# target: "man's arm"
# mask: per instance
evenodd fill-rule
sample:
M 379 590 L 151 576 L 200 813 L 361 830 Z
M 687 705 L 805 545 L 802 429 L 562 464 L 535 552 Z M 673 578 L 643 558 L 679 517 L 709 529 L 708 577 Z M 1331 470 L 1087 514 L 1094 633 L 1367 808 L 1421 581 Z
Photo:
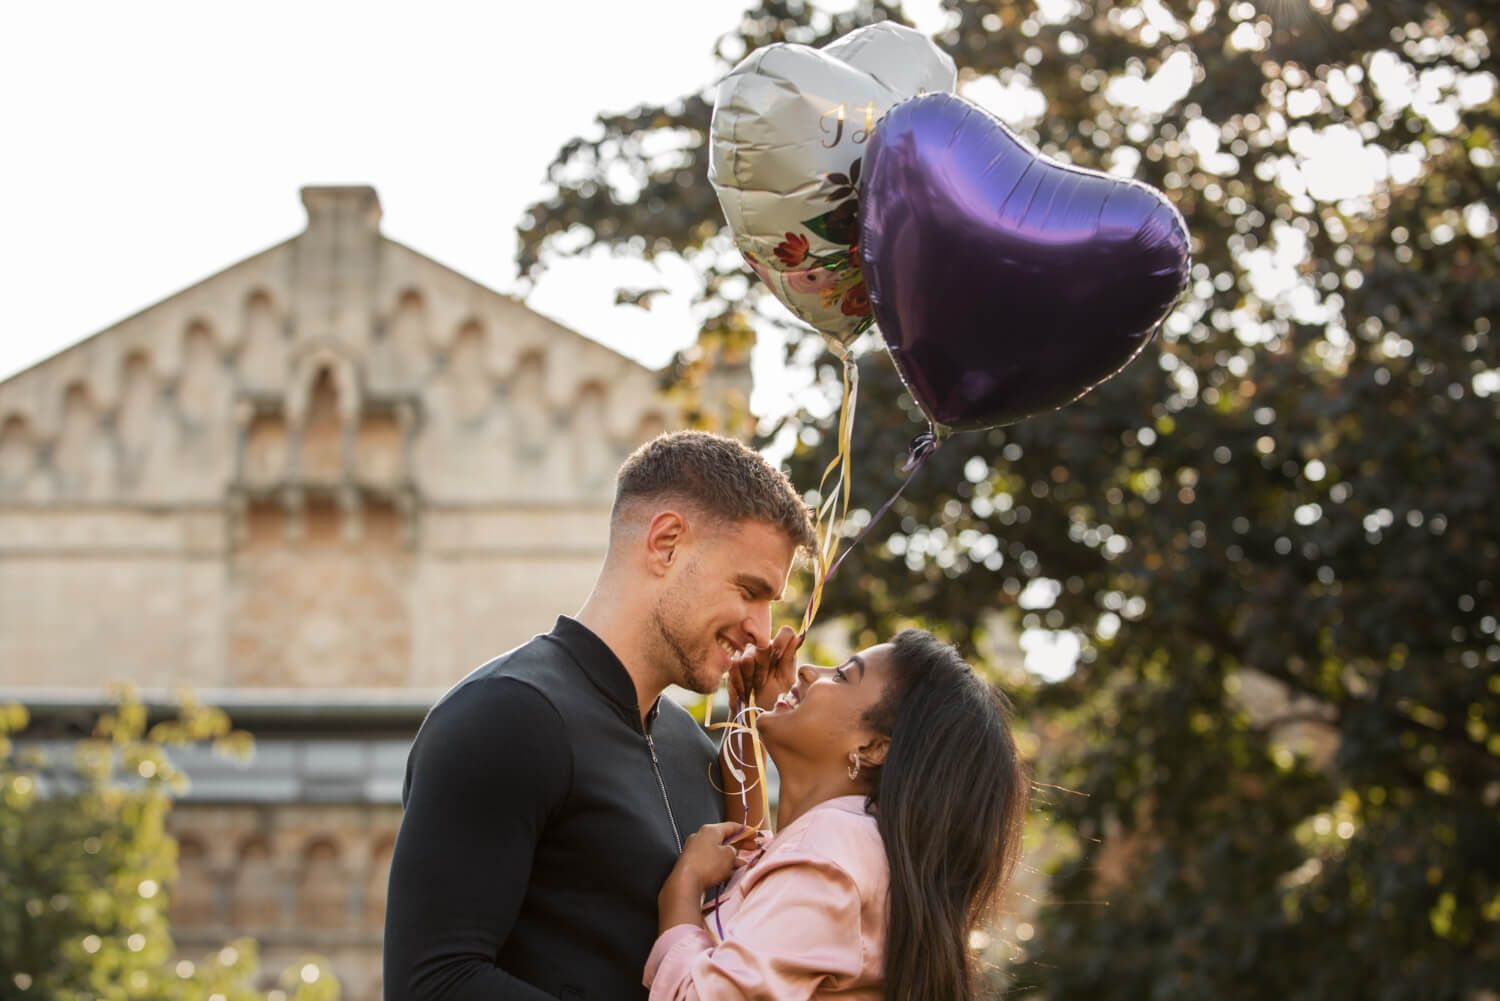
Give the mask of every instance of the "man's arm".
M 409 796 L 393 855 L 387 903 L 383 959 L 385 1001 L 551 1001 L 550 996 L 495 966 L 495 957 L 510 935 L 528 886 L 535 849 L 550 813 L 564 801 L 572 778 L 571 755 L 560 716 L 545 697 L 526 684 L 502 677 L 473 681 L 433 710 L 411 755 Z

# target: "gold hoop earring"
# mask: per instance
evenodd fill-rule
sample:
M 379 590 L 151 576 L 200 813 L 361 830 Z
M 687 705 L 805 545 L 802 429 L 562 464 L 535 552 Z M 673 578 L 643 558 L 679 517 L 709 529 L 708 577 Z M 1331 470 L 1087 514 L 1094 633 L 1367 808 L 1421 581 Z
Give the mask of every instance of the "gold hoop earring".
M 857 779 L 860 771 L 860 762 L 857 753 L 850 752 L 850 766 L 847 771 L 848 775 L 851 780 Z

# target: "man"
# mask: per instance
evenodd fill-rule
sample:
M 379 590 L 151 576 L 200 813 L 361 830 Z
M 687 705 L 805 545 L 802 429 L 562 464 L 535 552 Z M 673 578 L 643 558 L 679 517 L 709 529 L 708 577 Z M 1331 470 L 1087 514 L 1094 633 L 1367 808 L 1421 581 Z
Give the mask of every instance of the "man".
M 656 897 L 690 832 L 722 818 L 722 800 L 711 783 L 714 747 L 687 712 L 660 695 L 669 684 L 711 693 L 744 647 L 769 645 L 770 605 L 782 592 L 796 551 L 815 544 L 808 510 L 783 475 L 738 442 L 696 431 L 661 436 L 633 453 L 619 471 L 607 555 L 594 589 L 576 619 L 560 617 L 554 629 L 476 669 L 438 702 L 423 723 L 409 756 L 403 800 L 406 810 L 392 860 L 384 943 L 385 1001 L 606 1001 L 645 997 L 641 972 L 657 932 Z

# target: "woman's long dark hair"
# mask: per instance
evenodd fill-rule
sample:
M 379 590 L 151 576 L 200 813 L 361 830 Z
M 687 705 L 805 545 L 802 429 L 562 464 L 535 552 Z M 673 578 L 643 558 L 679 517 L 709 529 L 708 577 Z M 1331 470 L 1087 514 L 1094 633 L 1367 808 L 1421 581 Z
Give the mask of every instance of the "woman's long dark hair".
M 865 722 L 891 740 L 884 764 L 876 770 L 870 802 L 878 823 L 890 868 L 889 924 L 885 956 L 886 997 L 903 1001 L 974 1001 L 977 987 L 968 938 L 1009 880 L 1018 858 L 1030 782 L 1009 728 L 1010 704 L 999 691 L 979 677 L 953 648 L 924 631 L 908 629 L 894 639 L 892 683 L 880 703 L 869 712 Z

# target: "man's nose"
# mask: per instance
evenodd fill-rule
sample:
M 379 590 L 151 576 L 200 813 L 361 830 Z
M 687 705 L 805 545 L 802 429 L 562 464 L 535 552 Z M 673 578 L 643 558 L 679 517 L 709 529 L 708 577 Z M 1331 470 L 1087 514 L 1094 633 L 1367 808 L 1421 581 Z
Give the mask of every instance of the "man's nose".
M 762 611 L 751 612 L 742 623 L 742 627 L 757 648 L 767 648 L 770 644 L 770 638 L 771 616 L 769 606 Z

